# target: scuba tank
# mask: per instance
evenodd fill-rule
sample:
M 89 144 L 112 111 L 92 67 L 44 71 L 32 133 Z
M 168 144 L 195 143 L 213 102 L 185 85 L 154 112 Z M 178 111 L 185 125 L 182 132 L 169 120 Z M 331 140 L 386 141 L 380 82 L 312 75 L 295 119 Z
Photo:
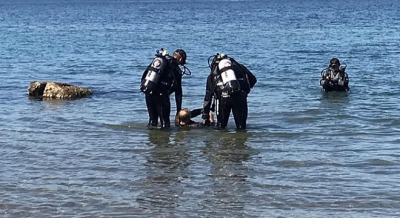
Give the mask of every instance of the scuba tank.
M 161 77 L 164 72 L 165 67 L 167 66 L 167 62 L 166 57 L 168 54 L 166 50 L 162 49 L 158 51 L 157 50 L 156 56 L 153 60 L 151 64 L 147 69 L 147 73 L 144 79 L 142 80 L 140 90 L 145 93 L 148 94 L 152 94 L 156 89 L 159 83 Z
M 218 64 L 218 67 L 220 71 L 220 75 L 224 86 L 224 91 L 227 91 L 229 95 L 230 94 L 234 92 L 239 91 L 241 90 L 239 82 L 236 77 L 236 75 L 233 69 L 232 68 L 232 63 L 229 59 L 225 58 L 225 59 L 220 60 Z

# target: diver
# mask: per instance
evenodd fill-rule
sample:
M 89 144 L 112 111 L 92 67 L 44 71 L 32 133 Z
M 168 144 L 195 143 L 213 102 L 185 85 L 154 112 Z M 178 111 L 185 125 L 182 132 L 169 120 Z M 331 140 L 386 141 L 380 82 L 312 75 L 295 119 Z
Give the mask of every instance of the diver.
M 347 74 L 345 70 L 347 66 L 344 63 L 342 66 L 338 58 L 332 58 L 329 63 L 329 67 L 321 71 L 321 77 L 320 84 L 325 92 L 338 91 L 349 91 L 349 79 Z
M 185 66 L 186 62 L 186 52 L 181 49 L 176 49 L 171 57 L 166 50 L 161 49 L 156 52 L 156 56 L 142 74 L 140 90 L 145 94 L 145 99 L 149 117 L 148 127 L 150 128 L 158 126 L 158 119 L 160 120 L 160 124 L 161 129 L 170 128 L 170 114 L 171 110 L 170 95 L 175 92 L 176 108 L 177 112 L 181 110 L 183 93 L 182 90 L 182 76 L 185 74 L 190 75 L 191 73 L 189 69 Z M 183 65 L 184 71 L 179 67 Z
M 246 125 L 248 114 L 248 108 L 247 97 L 251 89 L 253 88 L 257 81 L 256 77 L 244 65 L 239 63 L 234 59 L 224 54 L 218 54 L 208 57 L 208 62 L 211 72 L 207 78 L 206 87 L 206 91 L 204 99 L 203 112 L 202 118 L 204 119 L 206 124 L 208 124 L 209 114 L 210 110 L 216 111 L 217 122 L 216 126 L 218 129 L 222 129 L 226 128 L 229 118 L 231 110 L 232 111 L 237 129 L 246 129 Z
M 206 126 L 206 122 L 196 122 L 191 119 L 193 118 L 201 114 L 202 114 L 203 109 L 202 108 L 191 110 L 190 110 L 187 108 L 183 108 L 176 114 L 175 121 L 175 125 L 179 127 L 194 127 L 213 126 L 214 124 L 214 116 L 212 112 L 209 113 L 209 118 L 207 124 Z

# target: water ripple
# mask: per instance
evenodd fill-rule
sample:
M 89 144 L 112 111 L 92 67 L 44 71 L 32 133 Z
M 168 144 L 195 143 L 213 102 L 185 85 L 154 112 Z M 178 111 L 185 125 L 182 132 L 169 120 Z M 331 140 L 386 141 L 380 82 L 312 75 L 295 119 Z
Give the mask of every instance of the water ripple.
M 39 2 L 31 3 L 19 0 L 1 2 L 0 25 L 3 48 L 0 52 L 0 115 L 0 176 L 0 215 L 7 217 L 228 217 L 398 217 L 400 205 L 398 180 L 400 131 L 398 58 L 399 24 L 397 2 L 390 0 L 375 2 L 333 2 L 328 6 L 318 2 L 224 1 L 213 2 L 195 1 L 143 1 Z M 258 82 L 249 95 L 248 131 L 236 131 L 232 116 L 225 132 L 202 128 L 185 130 L 173 127 L 170 131 L 147 130 L 148 116 L 138 81 L 157 49 L 162 47 L 169 49 L 184 48 L 188 54 L 188 66 L 194 74 L 183 78 L 183 107 L 202 108 L 205 89 L 205 79 L 209 72 L 206 60 L 212 54 L 223 52 L 243 63 L 257 76 Z M 46 100 L 38 101 L 27 97 L 28 83 L 35 80 L 58 81 L 91 88 L 95 93 L 92 97 L 73 101 Z M 319 85 L 320 73 L 332 57 L 338 57 L 347 64 L 351 90 L 347 93 L 323 93 Z M 175 112 L 175 103 L 172 95 L 171 117 Z M 222 8 L 232 13 L 220 13 Z M 167 7 L 175 10 L 158 10 Z

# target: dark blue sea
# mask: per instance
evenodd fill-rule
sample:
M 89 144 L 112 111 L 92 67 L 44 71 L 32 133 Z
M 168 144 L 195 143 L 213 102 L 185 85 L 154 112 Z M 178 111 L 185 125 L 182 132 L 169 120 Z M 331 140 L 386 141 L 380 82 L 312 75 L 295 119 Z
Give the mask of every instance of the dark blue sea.
M 400 217 L 400 8 L 398 0 L 335 0 L 331 1 L 307 0 L 230 1 L 190 0 L 93 0 L 89 1 L 61 0 L 1 0 L 0 8 L 0 217 L 301 217 Z M 257 76 L 258 82 L 248 97 L 249 107 L 248 131 L 237 132 L 231 116 L 227 130 L 173 128 L 169 131 L 146 128 L 148 117 L 143 94 L 139 89 L 142 73 L 160 47 L 172 52 L 179 47 L 187 51 L 187 66 L 193 74 L 183 78 L 183 106 L 193 109 L 202 107 L 208 72 L 207 57 L 222 52 L 244 64 Z M 27 89 L 31 81 L 57 81 L 92 89 L 95 95 L 85 99 L 58 101 L 28 99 Z M 350 91 L 346 93 L 324 93 L 319 85 L 320 73 L 334 56 L 347 64 L 347 72 L 350 78 Z M 171 120 L 176 108 L 173 94 Z

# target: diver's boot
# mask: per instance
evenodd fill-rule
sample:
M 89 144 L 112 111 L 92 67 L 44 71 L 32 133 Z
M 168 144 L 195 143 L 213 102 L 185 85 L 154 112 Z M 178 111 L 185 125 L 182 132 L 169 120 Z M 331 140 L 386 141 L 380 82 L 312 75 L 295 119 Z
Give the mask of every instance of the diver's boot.
M 244 130 L 246 130 L 246 125 L 237 125 L 236 128 L 237 131 Z
M 226 128 L 221 126 L 223 125 L 219 122 L 217 122 L 216 127 L 217 130 L 222 130 Z
M 170 121 L 168 120 L 163 120 L 161 123 L 161 129 L 170 129 Z
M 153 120 L 149 120 L 149 122 L 147 126 L 149 128 L 153 128 L 157 127 L 158 123 L 158 122 Z

